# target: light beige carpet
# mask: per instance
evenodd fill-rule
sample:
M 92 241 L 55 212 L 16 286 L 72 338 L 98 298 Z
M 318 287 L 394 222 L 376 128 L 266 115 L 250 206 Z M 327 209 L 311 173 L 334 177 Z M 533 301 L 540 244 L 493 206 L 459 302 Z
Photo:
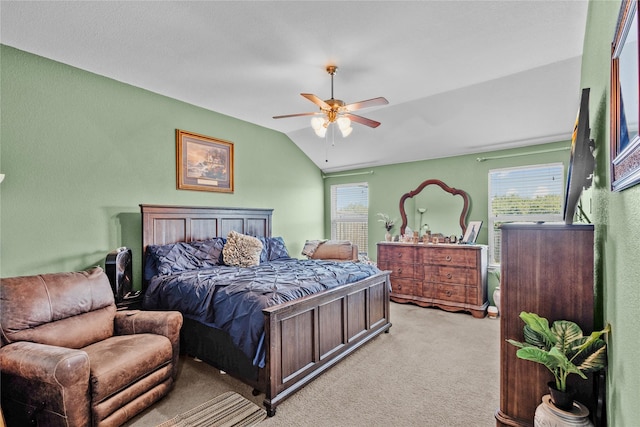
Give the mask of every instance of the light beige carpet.
M 233 392 L 226 392 L 219 396 L 206 402 L 159 425 L 158 427 L 248 427 L 256 425 L 261 421 L 266 418 L 266 411 L 237 393 Z
M 391 303 L 391 328 L 389 333 L 380 335 L 283 402 L 277 408 L 276 415 L 261 422 L 258 427 L 287 426 L 313 427 L 438 426 L 493 427 L 496 423 L 494 414 L 499 405 L 499 319 L 476 319 L 466 313 L 453 313 L 410 305 Z M 165 398 L 126 424 L 130 427 L 153 427 L 227 391 L 234 391 L 262 407 L 264 395 L 252 396 L 250 387 L 204 363 L 182 356 L 175 388 Z

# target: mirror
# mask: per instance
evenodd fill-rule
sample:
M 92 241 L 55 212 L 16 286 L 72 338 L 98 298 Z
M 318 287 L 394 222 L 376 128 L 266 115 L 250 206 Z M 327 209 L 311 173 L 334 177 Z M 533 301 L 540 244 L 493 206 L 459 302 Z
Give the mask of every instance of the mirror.
M 424 231 L 424 224 L 428 224 L 431 233 L 440 233 L 446 236 L 459 236 L 464 234 L 466 230 L 466 218 L 469 206 L 469 198 L 466 192 L 450 187 L 440 180 L 430 179 L 423 182 L 414 190 L 401 196 L 399 205 L 402 222 L 400 232 L 403 236 L 407 227 L 414 231 L 419 231 L 421 236 Z
M 616 30 L 612 46 L 611 73 L 611 185 L 612 191 L 620 191 L 630 187 L 640 182 L 640 138 L 638 131 L 640 116 L 639 107 L 639 82 L 640 78 L 639 63 L 640 52 L 638 42 L 638 0 L 623 0 L 620 11 Z

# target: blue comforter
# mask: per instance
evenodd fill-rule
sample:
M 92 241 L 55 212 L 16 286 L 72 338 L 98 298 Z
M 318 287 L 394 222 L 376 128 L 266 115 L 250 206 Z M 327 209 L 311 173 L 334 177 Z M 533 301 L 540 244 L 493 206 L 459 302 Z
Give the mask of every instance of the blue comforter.
M 262 309 L 366 278 L 381 272 L 374 266 L 363 263 L 310 260 L 288 258 L 266 262 L 254 267 L 247 268 L 224 266 L 182 272 L 175 274 L 153 276 L 144 295 L 143 305 L 144 309 L 175 310 L 180 311 L 184 316 L 227 332 L 235 344 L 259 367 L 265 366 L 264 334 L 264 320 Z

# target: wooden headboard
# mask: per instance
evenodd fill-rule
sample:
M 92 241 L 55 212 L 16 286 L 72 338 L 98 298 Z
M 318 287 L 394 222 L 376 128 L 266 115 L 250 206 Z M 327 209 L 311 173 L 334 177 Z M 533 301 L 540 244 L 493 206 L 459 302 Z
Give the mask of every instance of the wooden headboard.
M 156 205 L 141 204 L 142 222 L 142 248 L 144 254 L 148 245 L 159 245 L 208 239 L 215 237 L 226 237 L 231 230 L 244 234 L 260 237 L 271 237 L 272 209 L 176 206 Z
M 204 207 L 155 205 L 141 204 L 142 222 L 142 234 L 143 272 L 147 245 L 161 245 L 179 242 L 188 242 L 198 240 L 203 240 L 215 237 L 226 237 L 231 230 L 244 234 L 259 237 L 271 237 L 272 209 Z

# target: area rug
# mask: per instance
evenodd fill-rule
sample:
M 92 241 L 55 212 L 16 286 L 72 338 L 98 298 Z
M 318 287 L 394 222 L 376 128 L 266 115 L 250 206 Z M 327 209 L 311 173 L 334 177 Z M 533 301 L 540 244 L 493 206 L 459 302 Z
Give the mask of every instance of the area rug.
M 254 426 L 266 418 L 266 411 L 262 408 L 235 392 L 227 392 L 204 403 L 161 424 L 156 427 L 245 427 Z

